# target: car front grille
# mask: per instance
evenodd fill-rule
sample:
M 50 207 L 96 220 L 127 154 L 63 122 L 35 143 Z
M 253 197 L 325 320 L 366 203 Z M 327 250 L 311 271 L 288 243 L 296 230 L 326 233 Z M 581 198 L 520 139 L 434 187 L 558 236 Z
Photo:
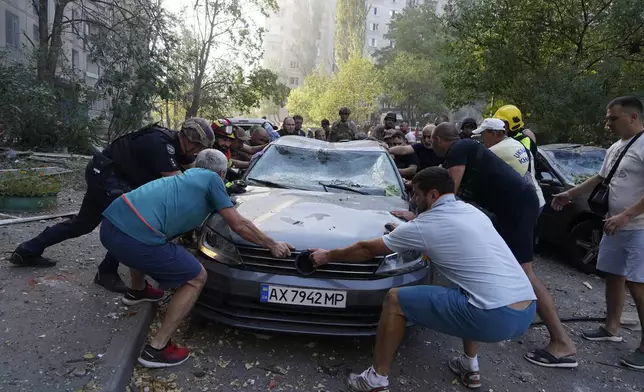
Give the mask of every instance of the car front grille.
M 224 295 L 207 285 L 203 290 L 194 310 L 205 317 L 221 321 L 227 324 L 245 327 L 251 329 L 277 331 L 318 335 L 349 335 L 354 336 L 375 334 L 380 315 L 381 307 L 352 307 L 350 311 L 343 309 L 300 307 L 277 304 L 262 303 L 258 301 L 230 294 Z
M 273 257 L 268 249 L 238 246 L 237 248 L 246 268 L 254 271 L 268 273 L 300 276 L 295 267 L 295 259 L 301 252 L 292 252 L 290 257 L 282 259 Z M 380 257 L 368 261 L 357 263 L 329 263 L 319 268 L 309 277 L 313 278 L 328 279 L 340 279 L 371 280 L 381 278 L 374 274 L 384 258 Z

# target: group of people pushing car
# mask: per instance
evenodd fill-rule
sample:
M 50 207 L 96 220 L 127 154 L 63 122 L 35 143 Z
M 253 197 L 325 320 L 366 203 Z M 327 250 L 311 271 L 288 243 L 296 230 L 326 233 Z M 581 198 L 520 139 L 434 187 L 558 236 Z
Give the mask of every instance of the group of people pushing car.
M 535 134 L 526 134 L 520 110 L 507 105 L 472 131 L 483 143 L 466 137 L 450 122 L 441 122 L 423 136 L 424 149 L 431 149 L 441 161 L 441 165 L 422 168 L 410 181 L 415 211 L 392 211 L 400 220 L 382 237 L 334 250 L 311 249 L 311 258 L 316 267 L 331 262 L 358 262 L 389 254 L 412 250 L 422 252 L 455 287 L 417 286 L 390 290 L 385 299 L 378 327 L 373 365 L 361 373 L 349 375 L 349 389 L 359 392 L 389 392 L 388 374 L 408 321 L 463 339 L 463 353 L 447 363 L 467 388 L 481 387 L 477 350 L 480 342 L 495 342 L 518 338 L 531 326 L 537 312 L 550 332 L 551 340 L 546 347 L 528 352 L 524 358 L 537 365 L 555 368 L 577 368 L 576 349 L 557 315 L 553 299 L 533 271 L 533 232 L 545 202 L 534 179 Z M 142 351 L 138 362 L 147 367 L 175 366 L 189 359 L 189 349 L 172 345 L 170 337 L 191 309 L 208 277 L 204 269 L 192 254 L 171 240 L 198 227 L 211 212 L 218 212 L 233 230 L 246 240 L 270 250 L 274 257 L 288 257 L 294 247 L 266 236 L 252 222 L 239 215 L 229 197 L 225 179 L 233 154 L 226 154 L 234 139 L 234 129 L 226 119 L 210 124 L 199 117 L 186 120 L 178 132 L 153 125 L 117 139 L 89 163 L 86 170 L 87 191 L 79 213 L 71 219 L 48 228 L 38 236 L 19 245 L 9 261 L 18 265 L 52 266 L 56 263 L 42 255 L 46 247 L 91 232 L 101 223 L 100 238 L 107 251 L 94 280 L 111 291 L 124 292 L 123 302 L 129 305 L 162 299 L 165 289 L 176 288 L 159 331 Z M 608 273 L 607 286 L 609 317 L 605 326 L 583 335 L 587 340 L 620 341 L 619 320 L 626 281 L 642 319 L 644 315 L 644 160 L 644 139 L 638 139 L 643 129 L 643 103 L 635 97 L 619 97 L 608 104 L 606 124 L 620 139 L 608 151 L 601 173 L 586 182 L 553 198 L 552 207 L 557 210 L 609 178 L 608 188 L 620 189 L 610 194 L 604 238 L 601 242 L 598 268 Z M 624 365 L 644 370 L 644 340 L 638 349 L 621 360 Z M 117 273 L 119 262 L 130 268 L 131 286 L 127 287 Z M 251 156 L 261 154 L 262 143 L 245 150 Z M 278 136 L 271 126 L 262 141 L 269 142 Z M 390 153 L 410 153 L 409 148 L 391 148 Z M 146 283 L 145 276 L 153 278 L 161 289 Z M 608 174 L 616 164 L 618 175 Z

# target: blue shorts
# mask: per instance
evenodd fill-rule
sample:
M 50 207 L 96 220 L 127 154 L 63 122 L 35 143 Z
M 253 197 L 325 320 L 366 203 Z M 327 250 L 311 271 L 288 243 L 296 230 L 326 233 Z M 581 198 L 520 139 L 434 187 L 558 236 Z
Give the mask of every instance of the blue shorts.
M 640 229 L 636 230 L 619 230 L 614 234 L 610 236 L 604 235 L 601 240 L 599 247 L 599 251 L 597 265 L 597 269 L 614 275 L 626 277 L 627 281 L 638 283 L 644 283 L 644 230 Z
M 468 298 L 461 289 L 436 286 L 412 286 L 398 289 L 398 298 L 400 306 L 406 318 L 414 323 L 445 334 L 473 341 L 491 343 L 517 338 L 524 334 L 534 320 L 536 312 L 536 305 L 535 301 L 524 310 L 516 310 L 506 306 L 489 310 L 479 309 L 468 302 Z
M 150 276 L 164 289 L 169 289 L 178 287 L 198 276 L 203 267 L 191 253 L 181 246 L 170 243 L 159 245 L 147 245 L 122 232 L 107 219 L 103 219 L 100 230 L 100 239 L 105 248 L 116 257 L 119 262 L 126 266 Z

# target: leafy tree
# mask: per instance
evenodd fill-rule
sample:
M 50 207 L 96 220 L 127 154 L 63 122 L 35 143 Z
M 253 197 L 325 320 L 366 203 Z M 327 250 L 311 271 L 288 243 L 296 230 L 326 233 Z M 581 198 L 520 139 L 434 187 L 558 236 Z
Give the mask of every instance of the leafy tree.
M 362 55 L 365 43 L 366 35 L 366 20 L 369 9 L 364 0 L 337 0 L 336 7 L 335 46 L 335 52 L 336 62 L 341 63 L 348 61 L 351 56 L 358 55 Z
M 68 147 L 73 150 L 86 152 L 91 142 L 96 121 L 89 118 L 88 110 L 94 100 L 91 92 L 77 79 L 70 79 L 62 86 L 60 82 L 53 85 L 39 81 L 36 72 L 36 60 L 30 57 L 24 62 L 11 61 L 6 53 L 0 51 L 0 123 L 0 143 L 28 148 L 49 149 L 59 147 Z
M 490 112 L 503 103 L 514 103 L 522 109 L 529 123 L 539 131 L 541 142 L 549 141 L 606 142 L 603 121 L 605 104 L 615 96 L 630 92 L 644 90 L 643 77 L 635 70 L 644 60 L 644 15 L 641 11 L 641 3 L 635 0 L 610 1 L 606 0 L 589 0 L 581 2 L 573 0 L 548 1 L 502 0 L 453 0 L 447 10 L 445 20 L 453 39 L 448 46 L 449 55 L 444 65 L 448 103 L 455 106 L 482 99 L 490 102 Z
M 153 110 L 155 101 L 159 96 L 166 97 L 177 88 L 177 82 L 170 73 L 170 53 L 176 43 L 176 38 L 171 31 L 173 26 L 170 17 L 163 8 L 161 0 L 148 0 L 144 3 L 134 2 L 128 5 L 128 13 L 115 12 L 110 29 L 101 28 L 89 29 L 92 33 L 83 37 L 90 51 L 92 61 L 98 65 L 102 71 L 96 86 L 98 92 L 102 94 L 102 98 L 109 102 L 107 116 L 106 137 L 108 142 L 125 133 L 136 130 L 145 122 L 150 121 L 149 114 Z M 136 19 L 130 19 L 128 15 L 137 15 Z
M 385 37 L 396 44 L 377 51 L 376 56 L 379 68 L 383 69 L 383 77 L 387 87 L 383 99 L 402 110 L 406 118 L 412 120 L 419 118 L 425 113 L 430 112 L 436 113 L 444 111 L 443 100 L 443 90 L 441 77 L 441 67 L 444 57 L 442 49 L 447 39 L 444 27 L 442 23 L 435 13 L 435 7 L 429 3 L 418 6 L 409 6 L 402 13 L 395 16 Z
M 186 118 L 197 115 L 207 93 L 228 89 L 231 94 L 234 85 L 244 87 L 246 81 L 256 79 L 266 74 L 244 77 L 240 64 L 235 62 L 235 58 L 243 59 L 245 65 L 255 65 L 260 58 L 263 35 L 263 29 L 253 26 L 245 13 L 248 8 L 253 8 L 261 12 L 266 16 L 269 10 L 273 11 L 277 9 L 276 0 L 254 0 L 242 2 L 241 0 L 195 0 L 193 10 L 197 25 L 182 29 L 182 45 L 179 50 L 177 63 L 183 80 L 190 84 L 191 90 L 188 96 L 190 103 L 186 112 Z M 218 104 L 211 101 L 210 106 Z
M 380 72 L 371 61 L 360 56 L 351 56 L 348 61 L 340 64 L 338 74 L 326 76 L 320 67 L 306 78 L 301 88 L 292 90 L 289 96 L 287 106 L 290 112 L 300 113 L 311 121 L 318 123 L 324 118 L 333 119 L 338 117 L 338 110 L 345 105 L 353 111 L 351 117 L 355 122 L 366 121 L 377 111 L 377 99 L 382 93 L 382 84 Z

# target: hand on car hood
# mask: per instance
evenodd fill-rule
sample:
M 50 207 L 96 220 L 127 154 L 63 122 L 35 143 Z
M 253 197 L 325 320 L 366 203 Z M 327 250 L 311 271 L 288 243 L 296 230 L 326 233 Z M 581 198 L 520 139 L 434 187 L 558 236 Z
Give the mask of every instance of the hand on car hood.
M 384 235 L 385 230 L 384 225 L 390 222 L 401 222 L 391 215 L 389 211 L 409 209 L 407 202 L 397 197 L 371 196 L 354 194 L 316 192 L 258 187 L 248 187 L 249 193 L 237 198 L 237 208 L 241 215 L 250 220 L 266 234 L 276 240 L 289 242 L 298 250 L 313 248 L 335 249 L 348 246 L 358 241 L 370 239 Z M 236 243 L 249 244 L 234 233 L 233 239 Z

